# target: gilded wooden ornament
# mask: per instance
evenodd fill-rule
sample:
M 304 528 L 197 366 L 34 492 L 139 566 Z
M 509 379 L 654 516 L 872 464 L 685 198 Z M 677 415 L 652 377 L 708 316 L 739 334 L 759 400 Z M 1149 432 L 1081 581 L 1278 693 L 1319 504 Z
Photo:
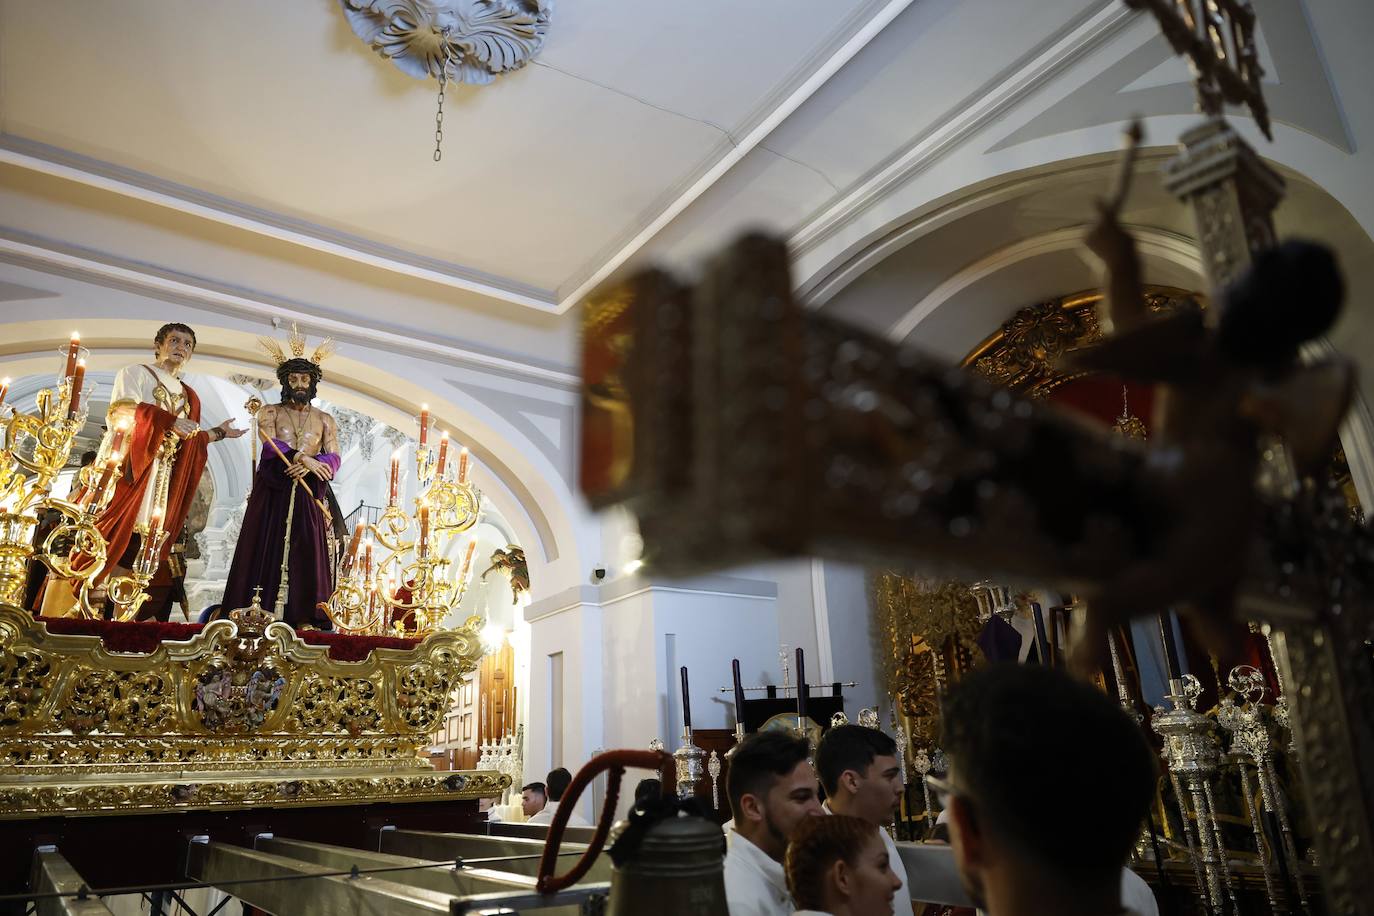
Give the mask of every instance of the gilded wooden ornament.
M 1072 380 L 1083 377 L 1086 373 L 1066 370 L 1061 361 L 1071 351 L 1099 342 L 1103 337 L 1098 311 L 1103 295 L 1095 292 L 1083 292 L 1052 299 L 1020 309 L 967 355 L 960 364 L 995 383 L 1032 397 L 1041 397 Z M 1152 286 L 1145 289 L 1147 307 L 1152 313 L 1161 314 L 1206 308 L 1206 299 L 1199 294 L 1172 287 Z
M 175 807 L 470 797 L 497 793 L 511 782 L 508 774 L 462 773 L 462 790 L 455 790 L 419 755 L 447 707 L 450 690 L 476 666 L 482 652 L 474 620 L 462 629 L 433 634 L 412 649 L 377 649 L 360 662 L 335 662 L 322 647 L 305 645 L 288 626 L 241 612 L 235 620 L 214 621 L 186 642 L 166 642 L 150 654 L 109 653 L 95 636 L 56 635 L 22 609 L 0 605 L 0 784 L 0 819 L 47 813 L 95 813 L 128 809 L 161 810 Z M 269 768 L 275 779 L 256 778 Z

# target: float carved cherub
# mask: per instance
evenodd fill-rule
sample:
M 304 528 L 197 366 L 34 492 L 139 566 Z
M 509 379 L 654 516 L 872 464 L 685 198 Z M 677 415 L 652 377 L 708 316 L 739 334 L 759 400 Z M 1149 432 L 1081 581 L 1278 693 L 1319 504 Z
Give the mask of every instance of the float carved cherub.
M 518 604 L 522 594 L 530 590 L 530 578 L 525 555 L 522 548 L 509 544 L 505 549 L 496 549 L 491 556 L 491 565 L 480 575 L 484 581 L 488 573 L 497 570 L 504 572 L 509 576 L 513 598 L 512 604 Z
M 1336 322 L 1345 288 L 1334 257 L 1325 246 L 1293 239 L 1255 254 L 1247 271 L 1219 294 L 1214 327 L 1197 311 L 1155 317 L 1146 307 L 1136 243 L 1118 222 L 1139 129 L 1132 133 L 1121 184 L 1112 200 L 1100 204 L 1100 216 L 1085 244 L 1102 260 L 1107 272 L 1104 325 L 1114 330 L 1102 344 L 1072 352 L 1066 359 L 1073 370 L 1104 371 L 1158 386 L 1153 430 L 1141 485 L 1154 512 L 1151 548 L 1125 567 L 1093 597 L 1080 651 L 1092 655 L 1105 641 L 1105 630 L 1135 615 L 1183 606 L 1213 649 L 1223 645 L 1260 507 L 1257 484 L 1265 435 L 1281 435 L 1301 476 L 1319 469 L 1329 458 L 1355 386 L 1352 363 L 1338 356 L 1305 365 L 1299 363 L 1299 346 L 1324 334 Z

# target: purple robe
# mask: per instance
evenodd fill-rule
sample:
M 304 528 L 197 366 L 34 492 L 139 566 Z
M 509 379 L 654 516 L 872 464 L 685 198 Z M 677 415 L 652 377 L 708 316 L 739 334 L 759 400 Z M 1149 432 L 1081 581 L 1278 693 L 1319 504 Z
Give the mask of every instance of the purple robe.
M 311 493 L 308 497 L 286 474 L 287 466 L 270 446 L 266 446 L 260 458 L 223 597 L 224 608 L 231 610 L 251 605 L 255 587 L 261 586 L 261 607 L 273 612 L 279 587 L 289 499 L 294 499 L 291 527 L 291 549 L 288 572 L 289 581 L 283 619 L 293 626 L 310 625 L 329 629 L 329 616 L 317 606 L 329 599 L 335 587 L 327 543 L 329 530 L 316 499 L 327 503 L 328 482 L 310 474 L 303 479 Z M 336 472 L 340 465 L 339 455 L 323 453 L 313 456 Z M 290 460 L 297 452 L 280 440 L 272 440 Z

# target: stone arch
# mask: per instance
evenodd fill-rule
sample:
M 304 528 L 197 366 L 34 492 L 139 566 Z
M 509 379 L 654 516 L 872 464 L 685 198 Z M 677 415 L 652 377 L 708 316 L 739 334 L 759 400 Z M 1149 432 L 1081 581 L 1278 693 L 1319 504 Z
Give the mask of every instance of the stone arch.
M 389 367 L 399 362 L 417 362 L 383 352 L 352 346 L 331 358 L 327 365 L 329 401 L 363 412 L 401 430 L 412 424 L 414 404 L 428 402 L 432 416 L 472 451 L 478 484 L 498 508 L 520 543 L 527 545 L 533 581 L 555 591 L 579 579 L 587 544 L 595 542 L 595 521 L 577 505 L 574 494 L 553 465 L 510 422 L 454 385 L 437 390 L 424 387 L 424 366 L 406 376 Z M 51 372 L 56 363 L 56 345 L 79 326 L 92 372 L 111 372 L 128 363 L 147 358 L 148 346 L 160 321 L 121 319 L 67 312 L 59 319 L 6 324 L 4 372 L 14 378 Z M 196 326 L 200 340 L 189 374 L 228 378 L 236 373 L 270 377 L 272 370 L 256 346 L 256 333 L 224 326 L 205 314 L 188 315 L 178 308 L 176 318 Z M 441 376 L 432 372 L 427 381 L 440 384 Z M 206 416 L 208 424 L 222 418 Z

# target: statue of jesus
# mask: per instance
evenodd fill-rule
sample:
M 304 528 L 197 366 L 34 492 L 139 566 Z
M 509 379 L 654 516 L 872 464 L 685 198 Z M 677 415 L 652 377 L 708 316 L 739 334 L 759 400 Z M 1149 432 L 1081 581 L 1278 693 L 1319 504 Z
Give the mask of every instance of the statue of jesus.
M 274 355 L 279 357 L 277 376 L 282 385 L 281 403 L 262 407 L 257 416 L 262 449 L 222 602 L 227 609 L 249 606 L 255 589 L 260 586 L 262 607 L 277 610 L 280 617 L 293 626 L 327 628 L 331 625 L 322 605 L 328 601 L 335 585 L 328 543 L 333 522 L 325 508 L 333 501 L 328 486 L 340 467 L 335 419 L 312 405 L 322 373 L 319 363 L 328 348 L 323 344 L 311 359 L 304 359 L 304 339 L 292 332 L 293 358 L 286 359 L 274 342 Z M 287 594 L 279 601 L 283 568 L 287 579 Z

